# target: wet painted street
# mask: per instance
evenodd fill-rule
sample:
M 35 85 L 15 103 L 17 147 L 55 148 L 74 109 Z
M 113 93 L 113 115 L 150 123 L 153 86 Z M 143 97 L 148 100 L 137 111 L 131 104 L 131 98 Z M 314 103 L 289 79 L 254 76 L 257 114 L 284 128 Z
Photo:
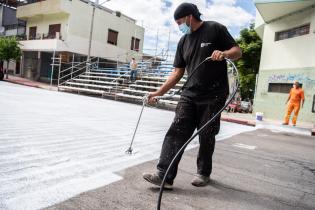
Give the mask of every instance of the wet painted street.
M 142 106 L 97 98 L 27 87 L 4 82 L 0 82 L 0 209 L 17 210 L 37 209 L 47 207 L 59 203 L 79 194 L 91 190 L 102 187 L 124 178 L 115 172 L 158 158 L 163 138 L 174 116 L 174 112 L 150 108 L 145 108 L 133 146 L 134 155 L 126 155 L 124 151 L 128 149 L 141 107 Z M 222 122 L 222 128 L 217 138 L 218 141 L 228 138 L 241 133 L 255 130 L 255 128 L 231 123 Z M 198 146 L 195 140 L 188 149 Z

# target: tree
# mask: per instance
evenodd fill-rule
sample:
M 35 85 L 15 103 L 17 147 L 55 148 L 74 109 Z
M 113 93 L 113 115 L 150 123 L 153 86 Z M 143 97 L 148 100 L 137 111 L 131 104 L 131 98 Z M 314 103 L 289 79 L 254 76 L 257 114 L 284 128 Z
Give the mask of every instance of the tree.
M 259 68 L 260 59 L 262 44 L 261 40 L 254 29 L 254 24 L 251 24 L 249 28 L 242 29 L 240 32 L 240 37 L 236 40 L 239 46 L 242 50 L 242 58 L 236 62 L 239 71 L 240 77 L 240 82 L 241 98 L 247 98 L 252 99 L 254 96 L 255 85 L 256 79 L 256 74 L 258 74 Z
M 8 79 L 8 72 L 9 64 L 10 60 L 18 60 L 21 55 L 21 50 L 19 46 L 19 44 L 16 38 L 17 37 L 0 37 L 0 59 L 5 61 L 7 62 L 6 75 L 6 79 Z

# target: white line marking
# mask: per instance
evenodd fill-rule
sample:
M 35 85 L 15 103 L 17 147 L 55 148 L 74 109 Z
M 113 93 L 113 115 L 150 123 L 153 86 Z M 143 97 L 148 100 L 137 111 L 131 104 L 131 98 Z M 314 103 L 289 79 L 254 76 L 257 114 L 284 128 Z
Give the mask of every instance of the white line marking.
M 243 144 L 241 143 L 235 143 L 237 144 L 233 144 L 233 146 L 241 148 L 253 150 L 256 149 L 257 146 Z

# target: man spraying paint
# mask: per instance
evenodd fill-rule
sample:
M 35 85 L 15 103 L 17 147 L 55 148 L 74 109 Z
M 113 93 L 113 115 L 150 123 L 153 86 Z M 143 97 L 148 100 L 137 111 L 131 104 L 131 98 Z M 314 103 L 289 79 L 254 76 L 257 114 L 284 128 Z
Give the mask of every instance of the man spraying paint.
M 181 97 L 176 108 L 175 117 L 166 135 L 163 143 L 159 161 L 157 167 L 157 172 L 153 173 L 144 173 L 142 178 L 151 183 L 160 186 L 163 178 L 167 169 L 175 155 L 184 144 L 192 135 L 195 129 L 198 129 L 214 116 L 224 105 L 229 92 L 227 73 L 227 65 L 223 58 L 228 58 L 234 60 L 241 57 L 241 50 L 227 30 L 225 26 L 213 21 L 203 21 L 199 18 L 201 14 L 196 5 L 189 3 L 181 3 L 174 12 L 174 18 L 179 27 L 180 31 L 184 33 L 178 44 L 174 62 L 175 69 L 163 85 L 155 92 L 151 92 L 148 97 L 149 103 L 156 103 L 155 97 L 164 95 L 169 90 L 176 85 L 183 76 L 186 69 L 189 76 L 198 64 L 211 55 L 212 60 L 203 64 L 194 74 L 185 87 L 182 92 Z M 212 157 L 215 145 L 215 135 L 218 134 L 220 127 L 220 116 L 214 122 L 199 135 L 199 140 L 200 146 L 197 161 L 197 172 L 192 181 L 191 184 L 198 187 L 207 185 L 210 179 L 210 175 L 212 171 Z M 172 189 L 173 183 L 176 176 L 179 162 L 181 157 L 179 157 L 166 178 L 165 188 Z
M 299 82 L 298 81 L 294 81 L 293 88 L 291 88 L 288 98 L 286 102 L 287 106 L 287 112 L 284 121 L 283 125 L 288 125 L 289 123 L 290 116 L 292 112 L 293 111 L 294 111 L 294 115 L 292 119 L 292 122 L 293 126 L 296 126 L 296 123 L 298 115 L 301 106 L 303 108 L 305 98 L 304 97 L 304 91 L 300 86 Z

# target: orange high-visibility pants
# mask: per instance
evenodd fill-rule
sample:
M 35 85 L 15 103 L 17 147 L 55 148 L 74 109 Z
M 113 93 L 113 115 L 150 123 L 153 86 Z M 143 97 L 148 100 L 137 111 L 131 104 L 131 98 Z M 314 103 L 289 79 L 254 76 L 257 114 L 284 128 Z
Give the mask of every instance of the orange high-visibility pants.
M 297 117 L 300 109 L 300 103 L 290 103 L 289 101 L 287 108 L 287 112 L 285 118 L 285 123 L 288 124 L 289 122 L 290 116 L 293 110 L 294 110 L 294 115 L 292 119 L 292 121 L 293 125 L 297 125 L 296 124 Z

